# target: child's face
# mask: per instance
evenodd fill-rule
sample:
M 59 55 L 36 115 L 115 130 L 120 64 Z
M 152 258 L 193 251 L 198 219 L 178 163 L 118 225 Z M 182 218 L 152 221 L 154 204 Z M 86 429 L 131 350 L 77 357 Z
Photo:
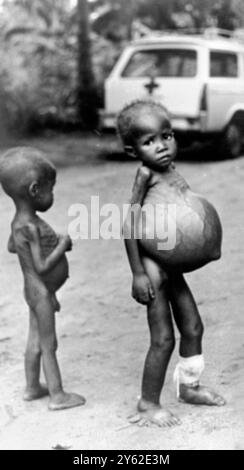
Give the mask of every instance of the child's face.
M 140 115 L 137 122 L 134 149 L 137 156 L 145 165 L 159 171 L 168 167 L 170 163 L 174 158 L 176 154 L 177 148 L 173 133 L 170 124 L 166 115 L 159 111 L 144 113 Z
M 48 180 L 44 183 L 38 185 L 38 189 L 36 194 L 34 198 L 34 207 L 36 211 L 44 212 L 46 211 L 52 206 L 54 198 L 53 193 L 53 188 L 55 184 L 55 180 L 53 178 L 52 180 Z

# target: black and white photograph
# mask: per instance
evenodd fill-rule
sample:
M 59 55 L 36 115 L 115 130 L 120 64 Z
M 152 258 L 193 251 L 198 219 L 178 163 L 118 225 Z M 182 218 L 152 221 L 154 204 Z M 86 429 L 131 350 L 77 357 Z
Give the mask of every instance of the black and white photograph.
M 244 451 L 244 173 L 244 0 L 0 0 L 0 211 L 1 215 L 0 272 L 0 451 L 42 451 L 65 450 L 72 452 L 52 455 L 73 455 L 70 463 L 101 468 L 114 464 L 170 464 L 171 451 Z M 116 461 L 110 458 L 109 451 L 117 451 Z

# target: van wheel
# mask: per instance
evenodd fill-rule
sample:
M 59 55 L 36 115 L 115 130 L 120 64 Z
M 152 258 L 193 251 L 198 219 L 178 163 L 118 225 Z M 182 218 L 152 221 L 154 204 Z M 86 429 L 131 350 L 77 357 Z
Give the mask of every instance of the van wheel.
M 241 155 L 243 140 L 243 135 L 241 127 L 236 123 L 232 122 L 227 127 L 222 137 L 219 148 L 219 154 L 221 157 L 228 158 L 236 158 Z

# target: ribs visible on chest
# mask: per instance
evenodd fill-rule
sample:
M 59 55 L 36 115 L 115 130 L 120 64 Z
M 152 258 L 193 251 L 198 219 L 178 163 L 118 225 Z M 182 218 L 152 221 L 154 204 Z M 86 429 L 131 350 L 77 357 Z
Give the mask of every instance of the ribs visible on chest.
M 182 191 L 183 191 L 189 188 L 189 186 L 187 182 L 185 180 L 179 173 L 175 172 L 171 175 L 171 176 L 169 180 L 169 185 L 178 189 Z
M 58 242 L 58 238 L 56 233 L 55 232 L 49 225 L 44 222 L 43 222 L 39 225 L 40 235 L 41 249 L 44 257 L 48 256 L 54 249 L 56 246 Z

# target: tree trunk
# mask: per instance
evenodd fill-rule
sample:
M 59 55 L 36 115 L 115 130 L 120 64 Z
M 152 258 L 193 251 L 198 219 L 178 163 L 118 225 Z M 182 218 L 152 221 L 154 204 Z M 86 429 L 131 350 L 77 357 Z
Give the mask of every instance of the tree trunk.
M 132 38 L 132 29 L 134 13 L 135 8 L 134 1 L 135 0 L 129 0 L 131 1 L 126 0 L 122 0 L 121 5 L 125 20 L 126 27 L 127 31 L 127 40 L 131 40 Z
M 78 8 L 78 104 L 78 113 L 83 128 L 88 129 L 96 128 L 97 123 L 97 95 L 92 65 L 89 17 L 89 12 L 87 0 L 78 0 L 77 10 Z

